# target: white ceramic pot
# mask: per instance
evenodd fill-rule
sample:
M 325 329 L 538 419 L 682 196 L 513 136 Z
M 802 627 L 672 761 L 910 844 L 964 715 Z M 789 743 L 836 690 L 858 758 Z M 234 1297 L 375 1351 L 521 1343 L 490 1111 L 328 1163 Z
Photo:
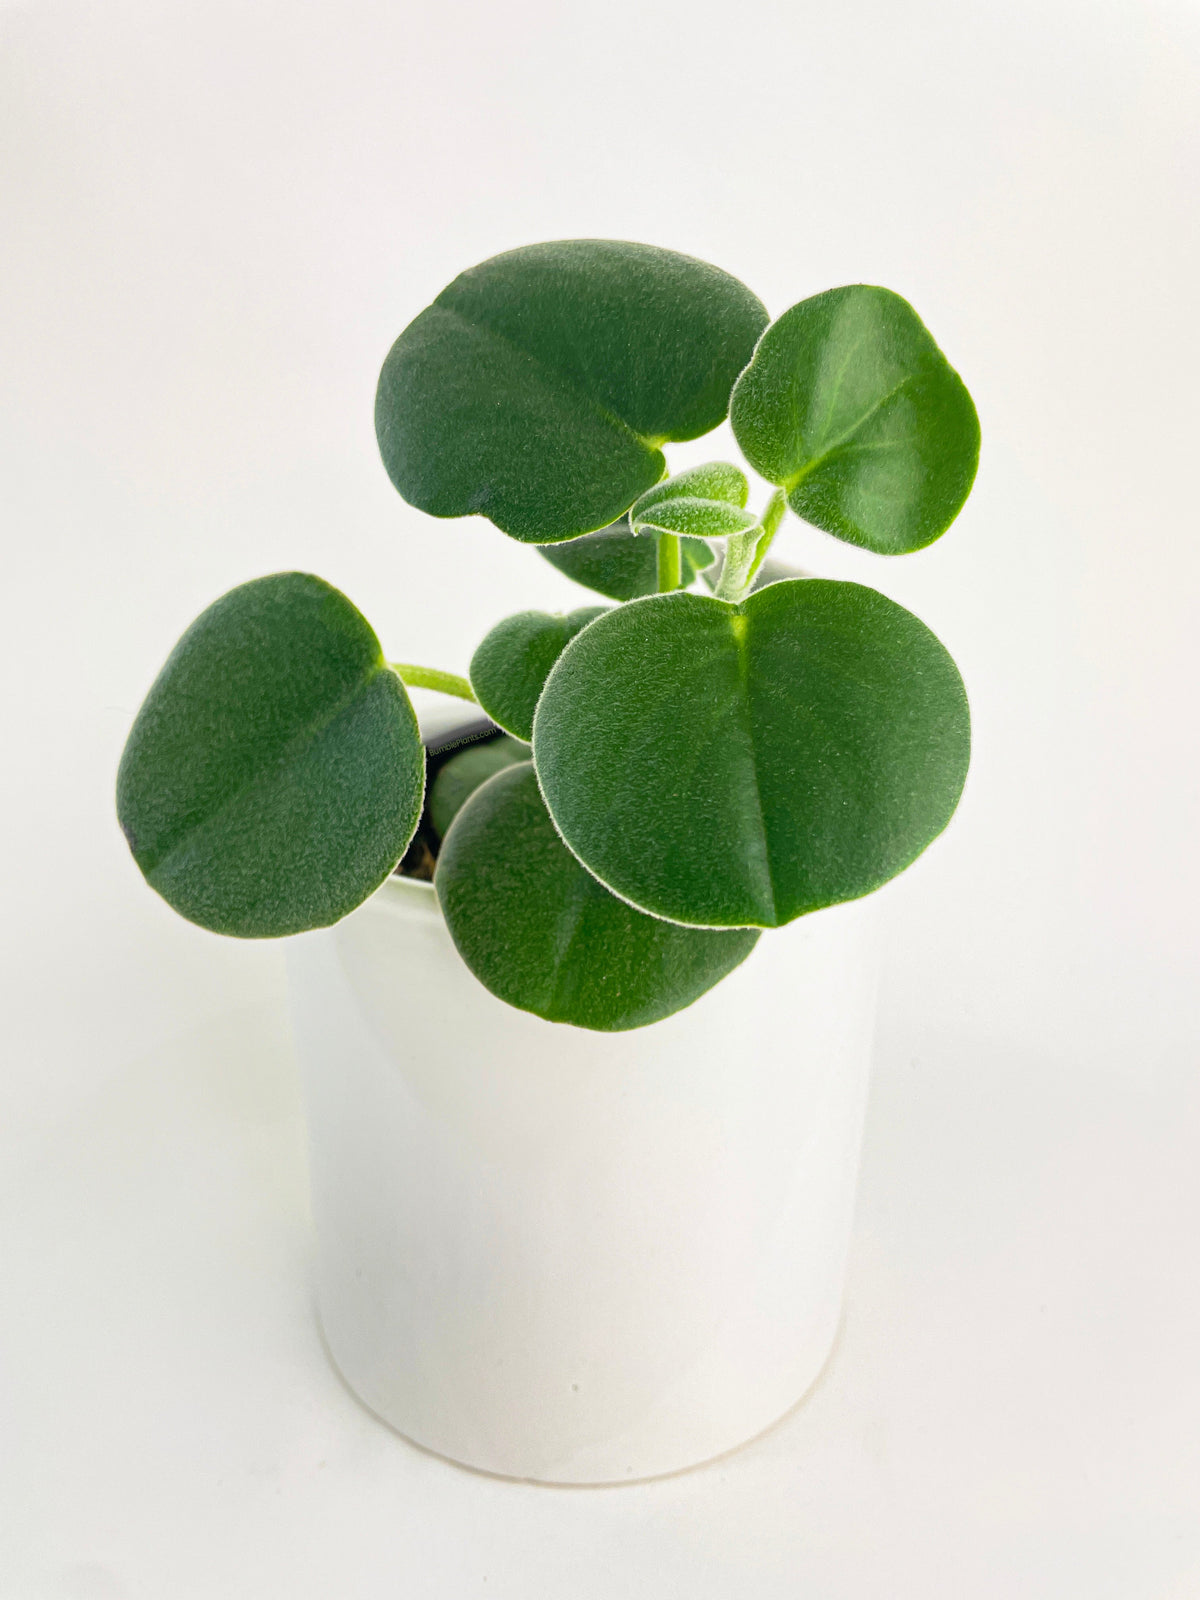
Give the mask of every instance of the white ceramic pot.
M 499 1002 L 472 977 L 452 945 L 430 885 L 396 877 L 339 926 L 289 941 L 288 966 L 296 1040 L 306 1085 L 320 1313 L 329 1348 L 346 1381 L 369 1407 L 411 1440 L 465 1465 L 512 1477 L 562 1483 L 606 1483 L 659 1475 L 707 1460 L 755 1436 L 795 1405 L 819 1375 L 837 1331 L 860 1145 L 875 1001 L 874 911 L 869 901 L 824 911 L 764 936 L 744 964 L 690 1008 L 649 1028 L 609 1035 L 547 1023 Z

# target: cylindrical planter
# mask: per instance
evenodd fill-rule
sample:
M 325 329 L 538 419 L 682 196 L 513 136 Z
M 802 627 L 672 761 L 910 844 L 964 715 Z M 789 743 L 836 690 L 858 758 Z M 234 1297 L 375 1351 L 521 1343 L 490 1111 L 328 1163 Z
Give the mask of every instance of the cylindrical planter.
M 838 1327 L 869 1064 L 875 985 L 873 907 L 866 901 L 815 914 L 764 936 L 745 963 L 690 1008 L 646 1029 L 607 1035 L 545 1022 L 499 1002 L 476 981 L 453 948 L 430 885 L 396 877 L 339 926 L 289 941 L 288 968 L 296 1039 L 306 1085 L 320 1316 L 335 1363 L 364 1403 L 411 1440 L 465 1465 L 508 1476 L 557 1483 L 608 1483 L 664 1474 L 711 1458 L 757 1435 L 801 1399 L 822 1369 Z

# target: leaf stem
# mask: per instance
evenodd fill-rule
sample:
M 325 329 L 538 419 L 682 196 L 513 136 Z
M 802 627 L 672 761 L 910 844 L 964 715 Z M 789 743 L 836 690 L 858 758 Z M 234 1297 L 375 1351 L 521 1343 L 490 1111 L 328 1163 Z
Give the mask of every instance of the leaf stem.
M 672 592 L 680 588 L 682 579 L 680 538 L 677 534 L 663 532 L 658 535 L 657 552 L 657 593 Z
M 775 490 L 764 509 L 761 520 L 762 531 L 757 543 L 749 574 L 750 582 L 754 578 L 767 554 L 782 521 L 787 508 L 786 490 L 781 487 Z
M 787 503 L 785 490 L 779 487 L 771 496 L 758 522 L 743 533 L 727 538 L 724 564 L 715 593 L 716 597 L 737 604 L 749 593 L 754 576 L 766 555 L 782 521 Z
M 476 703 L 476 697 L 467 679 L 441 670 L 408 663 L 393 663 L 388 664 L 406 685 L 434 690 Z

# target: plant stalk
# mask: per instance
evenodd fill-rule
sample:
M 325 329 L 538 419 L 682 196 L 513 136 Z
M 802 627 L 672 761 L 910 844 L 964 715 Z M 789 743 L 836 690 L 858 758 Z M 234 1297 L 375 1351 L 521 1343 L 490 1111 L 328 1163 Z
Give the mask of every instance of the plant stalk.
M 663 532 L 658 535 L 657 550 L 657 593 L 673 592 L 680 587 L 682 578 L 680 538 L 677 534 Z
M 430 689 L 476 703 L 476 697 L 467 679 L 441 670 L 408 663 L 389 663 L 390 667 L 407 686 Z
M 749 592 L 754 578 L 781 524 L 787 505 L 785 490 L 779 487 L 771 496 L 757 524 L 743 533 L 728 538 L 721 576 L 715 592 L 716 597 L 736 604 L 741 602 Z
M 787 508 L 786 490 L 781 487 L 775 490 L 763 512 L 762 519 L 762 532 L 757 542 L 748 579 L 752 582 L 768 552 L 781 524 Z

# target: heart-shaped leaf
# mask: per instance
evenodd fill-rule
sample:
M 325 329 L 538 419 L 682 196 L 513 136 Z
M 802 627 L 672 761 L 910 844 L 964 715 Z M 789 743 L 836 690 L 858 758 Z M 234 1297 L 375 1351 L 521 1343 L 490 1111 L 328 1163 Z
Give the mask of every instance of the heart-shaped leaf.
M 526 743 L 530 742 L 535 709 L 548 673 L 569 641 L 607 608 L 584 607 L 565 615 L 531 610 L 508 617 L 492 628 L 478 647 L 469 666 L 470 681 L 480 706 L 503 730 Z
M 503 735 L 471 743 L 453 755 L 441 765 L 429 788 L 428 805 L 429 818 L 439 837 L 444 837 L 457 813 L 478 787 L 496 773 L 511 765 L 529 762 L 528 743 Z
M 507 768 L 477 789 L 454 821 L 439 857 L 434 883 L 452 938 L 466 963 L 493 995 L 545 1019 L 603 1031 L 619 1031 L 653 1023 L 690 1004 L 741 962 L 759 937 L 754 929 L 708 930 L 686 928 L 645 915 L 613 896 L 583 868 L 559 838 L 541 799 L 531 764 Z
M 286 572 L 242 585 L 215 602 L 183 633 L 136 718 L 122 757 L 117 786 L 118 815 L 135 859 L 149 882 L 181 915 L 213 931 L 245 937 L 274 937 L 334 923 L 368 897 L 394 869 L 416 828 L 422 805 L 425 754 L 411 704 L 369 625 L 343 594 L 313 575 Z
M 568 542 L 541 547 L 539 553 L 564 574 L 580 584 L 614 600 L 623 601 L 655 593 L 657 588 L 657 539 L 652 535 L 634 536 L 625 518 L 604 529 Z M 680 541 L 681 569 L 681 587 L 689 587 L 698 572 L 711 565 L 715 558 L 711 547 L 701 540 L 683 537 Z
M 402 333 L 383 364 L 376 401 L 377 434 L 385 466 L 398 491 L 411 503 L 438 516 L 484 515 L 516 539 L 545 545 L 605 527 L 664 476 L 663 442 L 694 438 L 715 428 L 727 414 L 730 392 L 768 318 L 760 302 L 738 280 L 696 259 L 649 246 L 612 241 L 574 240 L 532 246 L 497 256 L 462 274 Z
M 958 514 L 974 481 L 979 449 L 979 422 L 969 394 L 910 305 L 886 289 L 858 285 L 828 291 L 794 306 L 768 328 L 735 388 L 730 421 L 747 461 L 770 482 L 785 488 L 791 508 L 807 521 L 846 541 L 887 555 L 917 550 L 938 538 Z
M 805 578 L 770 584 L 736 606 L 706 595 L 678 594 L 641 599 L 600 619 L 566 649 L 548 678 L 535 718 L 533 752 L 546 803 L 570 850 L 613 891 L 655 915 L 698 926 L 777 926 L 813 909 L 867 894 L 906 867 L 947 824 L 963 786 L 969 755 L 969 716 L 963 685 L 953 661 L 925 624 L 879 593 L 855 584 Z

